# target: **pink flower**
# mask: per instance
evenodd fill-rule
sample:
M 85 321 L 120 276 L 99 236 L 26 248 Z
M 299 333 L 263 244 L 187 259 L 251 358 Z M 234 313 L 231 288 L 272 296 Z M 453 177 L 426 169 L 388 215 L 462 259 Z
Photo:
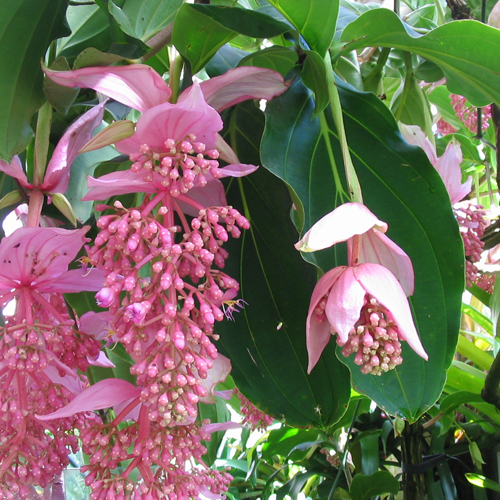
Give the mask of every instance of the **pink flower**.
M 58 143 L 48 164 L 42 184 L 36 185 L 29 182 L 18 156 L 14 156 L 10 164 L 0 160 L 0 170 L 10 176 L 16 178 L 23 187 L 29 190 L 39 190 L 48 193 L 65 193 L 68 187 L 70 176 L 70 167 L 77 155 L 80 149 L 89 141 L 95 128 L 101 124 L 104 112 L 105 101 L 88 111 L 74 122 L 66 131 Z
M 303 252 L 310 252 L 324 249 L 344 241 L 348 242 L 349 255 L 353 255 L 353 244 L 358 245 L 356 262 L 349 262 L 349 265 L 356 265 L 360 263 L 370 263 L 379 264 L 390 270 L 399 281 L 407 296 L 412 295 L 414 290 L 414 274 L 411 260 L 403 250 L 384 234 L 388 229 L 388 225 L 384 222 L 379 220 L 367 207 L 359 203 L 345 203 L 326 215 L 312 226 L 295 246 L 299 250 Z M 360 236 L 355 242 L 354 235 Z
M 423 359 L 427 358 L 413 323 L 406 295 L 413 293 L 414 282 L 413 267 L 407 254 L 384 234 L 388 227 L 386 223 L 379 220 L 363 205 L 358 203 L 346 203 L 325 216 L 312 227 L 296 245 L 297 250 L 314 251 L 326 248 L 343 241 L 348 243 L 348 266 L 337 267 L 326 273 L 318 282 L 313 292 L 306 324 L 306 340 L 309 357 L 308 373 L 312 370 L 330 339 L 330 334 L 337 335 L 337 343 L 343 347 L 342 354 L 347 357 L 356 352 L 354 362 L 360 366 L 363 373 L 377 375 L 394 368 L 402 362 L 400 341 L 405 340 Z
M 313 369 L 330 338 L 330 334 L 337 334 L 337 344 L 344 346 L 343 353 L 347 357 L 356 351 L 355 363 L 362 366 L 362 372 L 376 374 L 392 369 L 402 362 L 400 340 L 405 340 L 420 357 L 428 359 L 413 323 L 409 306 L 404 292 L 397 280 L 389 270 L 379 264 L 361 264 L 354 267 L 337 267 L 328 272 L 318 281 L 312 296 L 306 324 L 306 339 L 309 356 L 308 373 Z
M 90 192 L 84 199 L 89 200 L 107 199 L 111 196 L 133 192 L 154 193 L 160 191 L 168 191 L 174 196 L 191 189 L 211 183 L 214 202 L 197 200 L 197 192 L 193 190 L 192 197 L 203 206 L 217 205 L 223 194 L 223 187 L 217 179 L 226 176 L 242 176 L 253 172 L 257 166 L 241 164 L 234 153 L 218 134 L 223 125 L 218 112 L 246 99 L 269 99 L 282 93 L 287 88 L 280 74 L 268 69 L 248 67 L 234 69 L 221 76 L 188 88 L 180 96 L 177 105 L 167 102 L 171 95 L 171 90 L 158 74 L 146 65 L 131 65 L 124 67 L 90 68 L 61 72 L 44 69 L 49 78 L 62 85 L 73 87 L 90 87 L 144 113 L 137 123 L 136 134 L 116 144 L 120 152 L 130 155 L 135 163 L 131 171 L 111 173 L 98 179 L 89 179 Z M 227 167 L 218 169 L 218 157 L 230 163 Z M 189 155 L 188 161 L 179 162 L 180 155 Z M 156 165 L 162 159 L 164 164 Z
M 400 123 L 401 134 L 407 142 L 423 149 L 432 165 L 436 168 L 444 183 L 449 194 L 452 205 L 460 201 L 470 193 L 472 184 L 472 176 L 471 175 L 465 183 L 461 184 L 462 174 L 460 166 L 463 158 L 460 146 L 451 142 L 448 145 L 443 155 L 438 158 L 435 147 L 429 140 L 419 126 L 407 125 Z
M 101 288 L 104 280 L 102 272 L 94 269 L 89 271 L 84 269 L 67 270 L 69 264 L 73 261 L 85 242 L 90 240 L 84 237 L 89 228 L 88 226 L 77 230 L 68 230 L 57 228 L 43 228 L 39 227 L 19 228 L 9 236 L 2 239 L 0 246 L 0 295 L 9 300 L 25 287 L 36 294 L 47 293 L 68 293 L 84 291 L 96 291 Z

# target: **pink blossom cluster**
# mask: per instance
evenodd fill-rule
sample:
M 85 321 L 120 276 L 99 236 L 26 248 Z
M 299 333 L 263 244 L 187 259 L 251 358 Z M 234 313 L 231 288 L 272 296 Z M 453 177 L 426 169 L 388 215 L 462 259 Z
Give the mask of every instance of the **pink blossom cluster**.
M 80 414 L 45 422 L 36 417 L 54 412 L 67 405 L 82 391 L 86 378 L 78 373 L 87 370 L 90 362 L 97 359 L 101 343 L 81 330 L 69 314 L 61 293 L 98 289 L 102 284 L 102 275 L 97 271 L 87 272 L 83 269 L 67 271 L 67 266 L 76 256 L 85 241 L 86 228 L 76 231 L 50 228 L 32 227 L 18 229 L 0 242 L 0 303 L 2 307 L 15 299 L 15 312 L 5 317 L 5 325 L 1 328 L 0 351 L 0 491 L 3 498 L 27 498 L 32 485 L 46 486 L 51 484 L 68 464 L 68 452 L 78 450 L 78 440 L 74 429 L 86 426 L 89 416 Z
M 354 363 L 360 366 L 363 374 L 379 375 L 395 368 L 402 362 L 401 341 L 406 341 L 415 352 L 425 360 L 427 356 L 414 325 L 406 296 L 413 294 L 414 284 L 413 266 L 407 254 L 384 234 L 389 227 L 386 223 L 377 219 L 364 205 L 357 203 L 345 203 L 318 220 L 295 246 L 302 251 L 314 251 L 329 247 L 343 241 L 347 241 L 348 253 L 348 266 L 339 266 L 325 273 L 318 282 L 312 294 L 306 325 L 306 340 L 309 357 L 308 373 L 315 366 L 332 335 L 336 335 L 336 343 L 341 346 L 343 356 L 348 357 L 354 354 Z
M 469 105 L 465 97 L 455 94 L 450 94 L 451 102 L 456 115 L 472 133 L 477 134 L 478 132 L 478 109 Z M 491 104 L 482 108 L 481 109 L 482 115 L 481 128 L 483 132 L 489 127 L 489 120 L 491 116 Z
M 238 397 L 240 401 L 240 412 L 244 418 L 242 422 L 242 426 L 249 426 L 253 430 L 259 429 L 260 430 L 264 430 L 273 423 L 273 419 L 260 410 L 235 387 L 234 392 Z
M 92 68 L 66 72 L 46 71 L 52 79 L 65 86 L 91 87 L 141 111 L 134 135 L 116 142 L 116 148 L 131 159 L 131 168 L 89 180 L 86 200 L 102 200 L 128 193 L 142 193 L 140 205 L 128 208 L 119 203 L 97 205 L 97 211 L 105 212 L 98 220 L 99 233 L 88 249 L 88 264 L 104 274 L 104 283 L 96 296 L 99 306 L 109 309 L 107 328 L 112 338 L 122 344 L 133 362 L 130 372 L 135 377 L 137 388 L 121 380 L 122 391 L 109 380 L 93 386 L 49 419 L 81 411 L 115 406 L 112 422 L 96 419 L 94 423 L 80 428 L 84 452 L 93 457 L 84 469 L 88 474 L 85 482 L 92 488 L 91 500 L 131 498 L 149 500 L 167 498 L 185 500 L 206 496 L 217 499 L 227 490 L 231 477 L 225 472 L 210 469 L 202 462 L 206 449 L 203 443 L 211 438 L 206 422 L 199 422 L 198 402 L 215 402 L 213 388 L 230 370 L 229 360 L 218 354 L 215 344 L 214 324 L 225 319 L 224 310 L 236 311 L 239 284 L 222 270 L 229 255 L 223 246 L 230 236 L 239 237 L 242 230 L 249 228 L 249 221 L 226 201 L 220 177 L 248 175 L 258 167 L 241 164 L 232 150 L 218 134 L 223 125 L 218 111 L 247 98 L 270 98 L 287 89 L 280 74 L 258 68 L 240 68 L 201 84 L 195 83 L 180 96 L 176 104 L 170 103 L 171 89 L 151 68 L 139 64 L 126 67 Z M 219 165 L 220 158 L 230 164 L 226 168 Z
M 468 201 L 464 201 L 454 205 L 454 212 L 460 227 L 460 232 L 464 243 L 466 259 L 466 285 L 469 286 L 478 279 L 478 270 L 475 264 L 480 261 L 482 252 L 484 247 L 484 243 L 481 238 L 489 224 L 485 217 L 485 211 L 481 205 L 476 205 Z

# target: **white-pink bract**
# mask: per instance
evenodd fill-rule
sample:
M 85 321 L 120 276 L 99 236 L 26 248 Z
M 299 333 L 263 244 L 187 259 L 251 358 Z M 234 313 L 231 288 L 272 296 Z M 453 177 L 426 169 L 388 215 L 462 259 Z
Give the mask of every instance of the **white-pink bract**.
M 427 358 L 414 325 L 406 295 L 412 295 L 414 287 L 414 273 L 410 258 L 404 251 L 384 234 L 388 228 L 387 224 L 380 220 L 363 205 L 358 203 L 347 203 L 338 207 L 315 224 L 295 246 L 300 251 L 314 251 L 327 248 L 347 240 L 348 250 L 348 265 L 334 268 L 321 277 L 312 294 L 306 325 L 306 340 L 309 357 L 308 373 L 315 366 L 332 335 L 337 335 L 337 343 L 343 347 L 342 353 L 346 356 L 356 353 L 354 360 L 363 373 L 377 375 L 394 368 L 402 362 L 400 340 L 405 340 L 416 353 L 425 359 Z
M 401 133 L 407 142 L 423 149 L 432 165 L 436 168 L 444 183 L 449 194 L 452 205 L 460 201 L 470 193 L 472 184 L 472 176 L 470 176 L 465 183 L 461 184 L 462 174 L 460 165 L 463 159 L 462 152 L 460 146 L 450 141 L 443 155 L 439 159 L 434 146 L 419 127 L 415 125 L 407 125 L 400 123 L 400 127 Z
M 389 269 L 399 281 L 407 296 L 412 295 L 414 290 L 414 275 L 412 263 L 408 255 L 395 243 L 385 235 L 389 226 L 384 222 L 379 220 L 365 205 L 355 202 L 342 204 L 334 210 L 326 215 L 312 226 L 295 246 L 299 250 L 303 252 L 310 252 L 325 249 L 341 242 L 347 241 L 348 247 L 348 254 L 352 256 L 352 249 L 354 236 L 358 236 L 358 255 L 357 262 L 349 262 L 349 266 L 364 263 L 372 263 L 379 264 Z

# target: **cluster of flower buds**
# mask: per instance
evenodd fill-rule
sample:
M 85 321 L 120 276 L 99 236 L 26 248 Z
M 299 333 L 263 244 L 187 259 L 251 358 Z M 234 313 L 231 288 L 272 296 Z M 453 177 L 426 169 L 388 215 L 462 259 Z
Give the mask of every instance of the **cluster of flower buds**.
M 482 252 L 484 247 L 484 243 L 481 238 L 489 224 L 485 217 L 485 212 L 482 206 L 473 204 L 467 201 L 454 204 L 454 212 L 460 227 L 460 232 L 464 243 L 466 260 L 466 285 L 469 286 L 478 279 L 478 270 L 475 264 L 480 261 Z
M 452 105 L 456 115 L 472 133 L 477 134 L 478 132 L 478 109 L 469 105 L 465 97 L 455 94 L 450 95 Z M 491 116 L 491 105 L 480 108 L 482 114 L 481 127 L 483 133 L 489 126 L 489 120 Z
M 240 412 L 243 417 L 242 426 L 249 426 L 251 430 L 264 430 L 273 423 L 273 419 L 260 410 L 235 387 L 234 392 L 238 397 L 240 401 Z

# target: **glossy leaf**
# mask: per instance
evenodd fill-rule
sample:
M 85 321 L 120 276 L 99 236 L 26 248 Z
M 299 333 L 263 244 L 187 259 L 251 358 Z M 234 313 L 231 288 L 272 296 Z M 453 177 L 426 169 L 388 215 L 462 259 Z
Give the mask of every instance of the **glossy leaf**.
M 209 418 L 211 424 L 217 423 L 228 422 L 231 420 L 231 416 L 224 400 L 217 398 L 216 403 L 214 404 L 210 404 L 198 403 L 198 409 L 199 413 L 198 419 L 201 421 Z M 214 462 L 217 457 L 217 451 L 221 443 L 225 433 L 224 431 L 212 432 L 210 441 L 203 443 L 207 450 L 206 454 L 203 456 L 203 460 L 206 465 L 210 467 Z
M 388 9 L 375 9 L 365 13 L 346 27 L 342 34 L 341 40 L 348 43 L 343 50 L 352 50 L 364 47 L 393 47 L 418 54 L 439 65 L 443 71 L 447 81 L 447 86 L 450 91 L 464 96 L 475 106 L 484 106 L 493 102 L 500 103 L 500 81 L 498 77 L 500 70 L 500 62 L 497 56 L 500 46 L 500 31 L 477 21 L 470 20 L 456 21 L 445 24 L 422 36 L 400 21 L 397 15 Z M 481 45 L 481 50 L 476 49 Z
M 297 29 L 305 39 L 312 50 L 317 51 L 322 58 L 325 55 L 327 50 L 332 42 L 339 10 L 339 2 L 336 0 L 303 0 L 299 2 L 295 0 L 269 0 L 269 3 L 285 16 Z
M 291 29 L 288 25 L 263 14 L 246 9 L 222 7 L 217 6 L 184 4 L 179 10 L 175 21 L 172 40 L 177 49 L 191 64 L 193 73 L 197 72 L 212 58 L 219 48 L 234 38 L 240 33 L 249 37 L 260 38 L 273 37 Z
M 315 100 L 315 104 L 314 117 L 328 106 L 329 102 L 329 97 L 326 76 L 326 70 L 324 61 L 315 51 L 305 51 L 307 56 L 304 62 L 302 74 L 303 83 L 314 92 Z
M 429 355 L 429 363 L 418 357 L 407 346 L 403 346 L 403 364 L 396 369 L 379 377 L 364 376 L 353 362 L 337 353 L 351 368 L 355 390 L 369 396 L 391 414 L 400 414 L 413 421 L 437 400 L 445 382 L 445 370 L 451 363 L 458 336 L 463 275 L 456 271 L 463 266 L 463 249 L 457 226 L 450 207 L 449 198 L 440 178 L 421 150 L 410 146 L 402 140 L 393 117 L 382 102 L 374 94 L 362 93 L 338 82 L 348 140 L 361 184 L 366 205 L 381 219 L 389 224 L 388 236 L 404 249 L 412 259 L 416 278 L 415 294 L 410 300 L 423 345 Z M 269 103 L 266 110 L 266 127 L 262 145 L 263 165 L 289 184 L 304 209 L 305 230 L 340 203 L 347 201 L 344 188 L 339 184 L 343 178 L 340 148 L 329 108 L 316 119 L 312 119 L 314 104 L 311 94 L 297 78 L 287 92 Z M 315 262 L 325 271 L 347 262 L 342 259 L 342 249 L 337 245 L 332 249 L 314 253 Z M 441 243 L 444 238 L 448 242 L 445 248 Z
M 285 77 L 297 62 L 297 53 L 293 50 L 278 46 L 273 46 L 250 54 L 239 61 L 238 66 L 254 66 L 272 69 L 279 72 Z
M 40 0 L 35 2 L 28 0 L 13 0 L 0 3 L 0 75 L 0 107 L 3 111 L 0 115 L 0 158 L 10 163 L 12 156 L 23 151 L 31 140 L 32 132 L 30 125 L 32 115 L 45 102 L 42 88 L 43 78 L 40 62 L 52 40 L 67 35 L 69 31 L 65 22 L 65 13 L 68 0 Z
M 126 0 L 124 4 L 119 6 L 109 0 L 108 5 L 109 11 L 113 16 L 123 31 L 129 35 L 145 42 L 159 32 L 173 21 L 176 13 L 182 4 L 182 0 L 151 0 L 143 2 L 138 2 L 135 0 Z
M 399 482 L 389 471 L 378 471 L 371 475 L 357 474 L 353 478 L 349 492 L 351 496 L 352 500 L 366 500 L 371 497 L 385 493 L 397 494 L 399 490 Z
M 349 372 L 336 358 L 333 346 L 329 346 L 312 376 L 306 375 L 307 357 L 305 341 L 305 322 L 309 300 L 315 278 L 315 270 L 303 261 L 293 245 L 298 236 L 288 214 L 292 203 L 286 186 L 263 168 L 253 174 L 232 184 L 228 194 L 229 203 L 237 207 L 245 206 L 245 215 L 250 218 L 252 226 L 239 240 L 230 241 L 227 247 L 230 254 L 225 271 L 241 283 L 241 296 L 248 304 L 242 312 L 235 316 L 235 322 L 223 322 L 217 325 L 217 332 L 222 335 L 218 346 L 231 360 L 233 368 L 232 375 L 236 384 L 243 394 L 262 410 L 277 418 L 285 418 L 288 424 L 294 426 L 312 425 L 325 427 L 339 419 L 345 411 L 349 397 Z M 228 136 L 237 139 L 231 143 L 243 162 L 258 162 L 258 147 L 263 124 L 262 112 L 252 102 L 238 105 L 231 118 Z
M 109 48 L 111 41 L 110 27 L 108 17 L 97 5 L 83 5 L 81 6 L 70 6 L 67 12 L 67 16 L 71 31 L 70 35 L 58 41 L 57 48 L 57 57 L 63 56 L 72 61 L 84 50 L 91 47 L 104 52 Z

